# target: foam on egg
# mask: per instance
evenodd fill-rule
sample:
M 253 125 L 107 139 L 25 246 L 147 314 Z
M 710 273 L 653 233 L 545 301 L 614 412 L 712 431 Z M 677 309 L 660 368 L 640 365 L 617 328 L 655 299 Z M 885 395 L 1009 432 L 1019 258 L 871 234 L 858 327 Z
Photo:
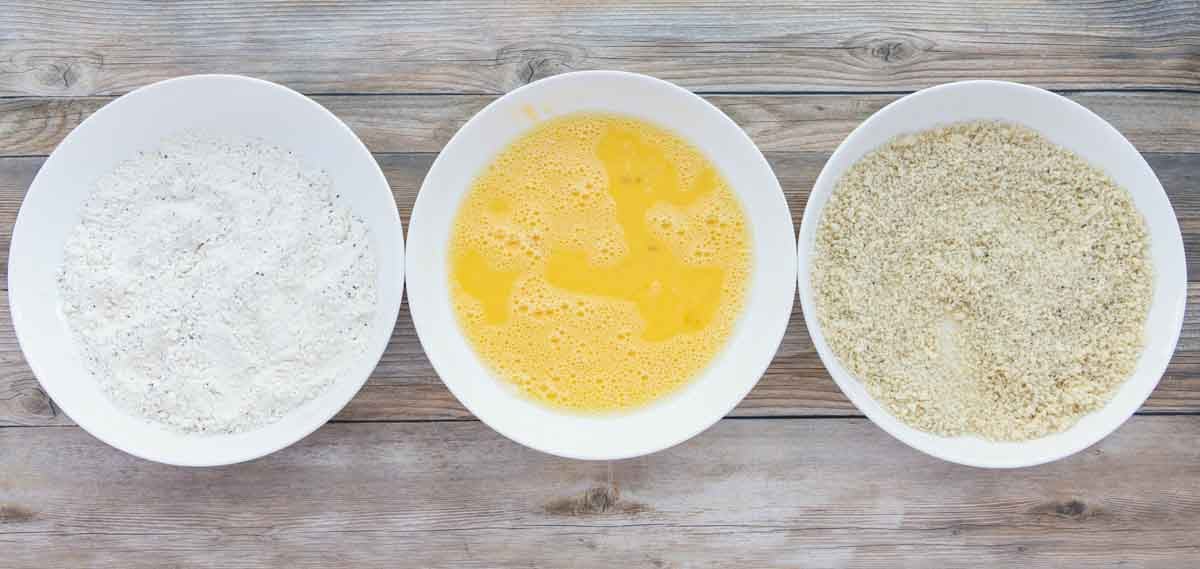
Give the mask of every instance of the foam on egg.
M 461 328 L 483 361 L 522 393 L 550 406 L 585 412 L 615 411 L 643 405 L 678 389 L 699 374 L 724 346 L 740 314 L 751 265 L 749 233 L 740 203 L 712 164 L 697 150 L 672 133 L 642 121 L 611 115 L 579 114 L 546 121 L 499 154 L 472 185 L 457 214 L 450 243 L 452 297 Z

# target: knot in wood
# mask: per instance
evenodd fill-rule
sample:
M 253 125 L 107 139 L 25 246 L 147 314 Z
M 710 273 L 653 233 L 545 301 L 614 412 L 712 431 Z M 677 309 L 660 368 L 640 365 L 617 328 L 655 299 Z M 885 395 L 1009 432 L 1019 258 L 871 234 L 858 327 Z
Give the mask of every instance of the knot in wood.
M 56 411 L 53 403 L 49 396 L 40 388 L 34 387 L 18 395 L 18 403 L 22 412 L 29 416 L 44 419 L 53 419 L 56 415 Z
M 612 489 L 608 487 L 595 487 L 588 490 L 585 494 L 583 502 L 584 507 L 587 513 L 601 513 L 609 511 L 617 501 L 618 497 Z
M 554 500 L 546 504 L 544 508 L 547 513 L 552 515 L 575 516 L 584 516 L 606 514 L 618 514 L 635 515 L 648 511 L 647 505 L 638 502 L 621 499 L 619 490 L 613 486 L 595 486 L 585 491 L 582 495 Z
M 920 60 L 923 54 L 932 50 L 934 46 L 933 42 L 919 36 L 908 34 L 866 34 L 851 39 L 849 47 L 851 53 L 859 60 L 872 67 L 907 65 Z
M 527 84 L 543 78 L 575 69 L 577 62 L 583 59 L 584 55 L 579 47 L 565 44 L 540 44 L 511 44 L 498 49 L 495 58 L 497 63 L 511 65 L 516 69 L 516 86 Z
M 11 58 L 13 63 L 17 64 L 29 80 L 29 88 L 34 94 L 55 96 L 70 95 L 91 95 L 94 79 L 104 64 L 102 56 L 98 53 L 88 52 L 74 54 L 37 50 L 30 50 L 17 53 Z
M 1058 504 L 1055 509 L 1057 515 L 1074 519 L 1080 519 L 1087 512 L 1087 508 L 1085 504 L 1078 500 L 1072 500 Z
M 1051 516 L 1078 521 L 1083 521 L 1101 514 L 1100 508 L 1093 507 L 1078 499 L 1071 499 L 1069 500 L 1048 502 L 1040 505 L 1033 509 L 1032 513 Z
M 33 521 L 36 516 L 33 511 L 25 507 L 13 504 L 0 504 L 0 524 L 10 524 L 27 523 Z

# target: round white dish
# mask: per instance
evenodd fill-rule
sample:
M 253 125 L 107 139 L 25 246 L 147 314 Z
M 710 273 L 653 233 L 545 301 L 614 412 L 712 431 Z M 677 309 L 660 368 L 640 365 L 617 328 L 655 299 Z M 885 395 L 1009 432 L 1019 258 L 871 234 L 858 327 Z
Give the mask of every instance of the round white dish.
M 1175 214 L 1157 177 L 1136 149 L 1115 128 L 1083 106 L 1046 90 L 1014 83 L 997 81 L 965 81 L 932 87 L 901 98 L 868 118 L 843 141 L 822 169 L 805 208 L 798 244 L 800 298 L 808 330 L 820 357 L 839 387 L 866 416 L 894 437 L 916 449 L 947 461 L 978 467 L 1007 468 L 1030 466 L 1066 457 L 1096 443 L 1116 429 L 1138 409 L 1158 383 L 1174 351 L 1182 324 L 1186 294 L 1186 265 L 1180 231 Z M 896 136 L 964 121 L 983 119 L 1006 121 L 1032 127 L 1053 142 L 1076 153 L 1103 170 L 1131 193 L 1136 206 L 1145 218 L 1151 239 L 1151 254 L 1155 271 L 1154 296 L 1146 324 L 1146 345 L 1135 370 L 1105 407 L 1082 418 L 1075 426 L 1063 432 L 1025 442 L 993 442 L 973 436 L 943 437 L 919 431 L 899 421 L 869 395 L 864 386 L 841 365 L 826 343 L 816 316 L 810 273 L 811 256 L 820 215 L 842 173 L 863 156 Z
M 409 305 L 424 350 L 445 384 L 466 408 L 501 434 L 524 445 L 559 456 L 584 459 L 617 459 L 643 455 L 675 445 L 701 432 L 729 412 L 757 382 L 775 354 L 787 325 L 795 294 L 795 252 L 794 231 L 787 203 L 771 168 L 747 135 L 729 118 L 701 98 L 676 85 L 647 76 L 614 71 L 591 71 L 557 75 L 514 90 L 486 107 L 461 128 L 436 159 L 418 195 L 410 222 L 407 264 Z M 726 347 L 703 373 L 682 390 L 647 406 L 619 414 L 579 415 L 555 410 L 526 399 L 493 374 L 477 356 L 459 329 L 449 294 L 447 247 L 456 210 L 475 177 L 504 147 L 543 118 L 584 111 L 616 113 L 640 118 L 674 131 L 702 151 L 714 163 L 739 196 L 751 226 L 754 264 L 744 310 Z
M 158 82 L 124 95 L 94 113 L 68 135 L 44 163 L 24 199 L 14 229 L 9 262 L 9 297 L 17 338 L 34 373 L 55 403 L 82 428 L 114 447 L 142 458 L 175 465 L 204 466 L 227 464 L 256 458 L 290 445 L 318 428 L 344 407 L 368 378 L 386 347 L 398 314 L 403 288 L 403 232 L 390 187 L 367 148 L 345 124 L 316 102 L 286 87 L 258 79 L 228 75 L 195 75 Z M 61 313 L 56 280 L 68 234 L 79 221 L 81 207 L 97 179 L 140 150 L 153 150 L 164 138 L 189 130 L 221 135 L 257 137 L 296 153 L 308 168 L 327 170 L 341 202 L 367 223 L 378 266 L 378 303 L 366 352 L 322 394 L 269 425 L 240 434 L 191 435 L 174 432 L 115 408 L 82 364 Z

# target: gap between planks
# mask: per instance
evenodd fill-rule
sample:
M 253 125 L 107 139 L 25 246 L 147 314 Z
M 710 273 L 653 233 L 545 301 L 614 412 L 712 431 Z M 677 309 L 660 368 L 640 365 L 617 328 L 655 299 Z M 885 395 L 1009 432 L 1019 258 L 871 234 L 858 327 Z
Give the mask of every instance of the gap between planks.
M 914 93 L 912 89 L 898 89 L 894 90 L 827 90 L 823 91 L 807 90 L 779 91 L 747 90 L 689 90 L 700 97 L 739 96 L 771 97 L 776 96 L 801 97 L 814 96 L 892 96 L 899 97 Z M 300 93 L 310 98 L 323 97 L 438 97 L 475 96 L 499 98 L 507 93 L 476 91 L 446 92 L 406 92 L 400 91 L 384 92 L 319 91 Z M 1178 87 L 1133 87 L 1060 88 L 1049 88 L 1045 90 L 1068 97 L 1083 94 L 1154 94 L 1158 93 L 1171 94 L 1200 94 L 1200 88 Z M 129 92 L 115 94 L 75 95 L 54 95 L 4 94 L 0 95 L 0 101 L 21 99 L 62 100 L 93 98 L 115 99 Z M 988 77 L 979 77 L 974 80 L 988 80 Z

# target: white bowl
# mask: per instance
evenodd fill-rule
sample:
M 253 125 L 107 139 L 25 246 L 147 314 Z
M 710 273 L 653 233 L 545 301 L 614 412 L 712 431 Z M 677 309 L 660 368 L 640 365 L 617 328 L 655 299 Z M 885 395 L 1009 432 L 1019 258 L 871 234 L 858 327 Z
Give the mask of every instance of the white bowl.
M 389 185 L 368 150 L 345 124 L 312 100 L 281 85 L 245 77 L 225 75 L 198 75 L 167 80 L 138 89 L 101 108 L 68 135 L 45 162 L 28 191 L 15 224 L 9 260 L 9 297 L 16 334 L 26 358 L 47 393 L 76 423 L 106 443 L 139 457 L 171 464 L 199 466 L 227 464 L 259 457 L 296 442 L 330 419 L 353 397 L 373 370 L 392 333 L 403 293 L 403 232 Z M 165 137 L 189 129 L 222 135 L 253 136 L 295 152 L 308 167 L 327 170 L 343 203 L 367 222 L 378 265 L 378 305 L 365 354 L 322 394 L 269 425 L 241 434 L 189 435 L 177 433 L 125 413 L 112 404 L 82 364 L 60 311 L 56 278 L 68 234 L 79 221 L 81 206 L 97 179 L 140 150 L 153 150 Z
M 1155 174 L 1134 147 L 1111 125 L 1078 103 L 1044 90 L 1015 83 L 995 81 L 966 81 L 937 86 L 911 94 L 881 109 L 855 129 L 832 155 L 819 176 L 804 211 L 798 244 L 800 297 L 806 324 L 819 356 L 842 391 L 869 418 L 893 436 L 916 449 L 945 460 L 978 467 L 1005 468 L 1029 466 L 1056 460 L 1080 451 L 1111 433 L 1134 413 L 1157 385 L 1174 351 L 1182 323 L 1186 293 L 1186 266 L 1180 231 L 1173 210 Z M 1076 425 L 1064 432 L 1025 442 L 992 442 L 974 436 L 942 437 L 916 430 L 897 420 L 867 393 L 863 385 L 838 362 L 826 343 L 817 319 L 810 279 L 811 255 L 820 214 L 842 173 L 864 155 L 900 134 L 916 132 L 952 123 L 980 119 L 1008 121 L 1034 128 L 1053 142 L 1076 153 L 1103 170 L 1131 193 L 1136 206 L 1146 219 L 1156 277 L 1153 300 L 1146 325 L 1146 345 L 1134 372 L 1105 407 L 1082 418 Z
M 447 387 L 475 415 L 504 436 L 535 449 L 565 457 L 587 459 L 618 459 L 646 454 L 677 444 L 701 432 L 729 412 L 757 382 L 775 354 L 788 322 L 795 291 L 794 234 L 788 207 L 772 170 L 754 144 L 736 124 L 705 100 L 675 85 L 643 75 L 595 70 L 554 76 L 517 89 L 487 106 L 462 127 L 440 154 L 425 179 L 410 218 L 407 264 L 409 305 L 424 350 Z M 621 414 L 588 416 L 557 411 L 519 396 L 481 362 L 460 331 L 448 292 L 447 247 L 455 214 L 473 179 L 505 146 L 536 124 L 537 116 L 550 117 L 580 111 L 609 112 L 638 117 L 673 131 L 697 147 L 714 163 L 739 196 L 750 223 L 753 241 L 753 271 L 744 310 L 726 347 L 703 373 L 682 390 L 647 406 Z

